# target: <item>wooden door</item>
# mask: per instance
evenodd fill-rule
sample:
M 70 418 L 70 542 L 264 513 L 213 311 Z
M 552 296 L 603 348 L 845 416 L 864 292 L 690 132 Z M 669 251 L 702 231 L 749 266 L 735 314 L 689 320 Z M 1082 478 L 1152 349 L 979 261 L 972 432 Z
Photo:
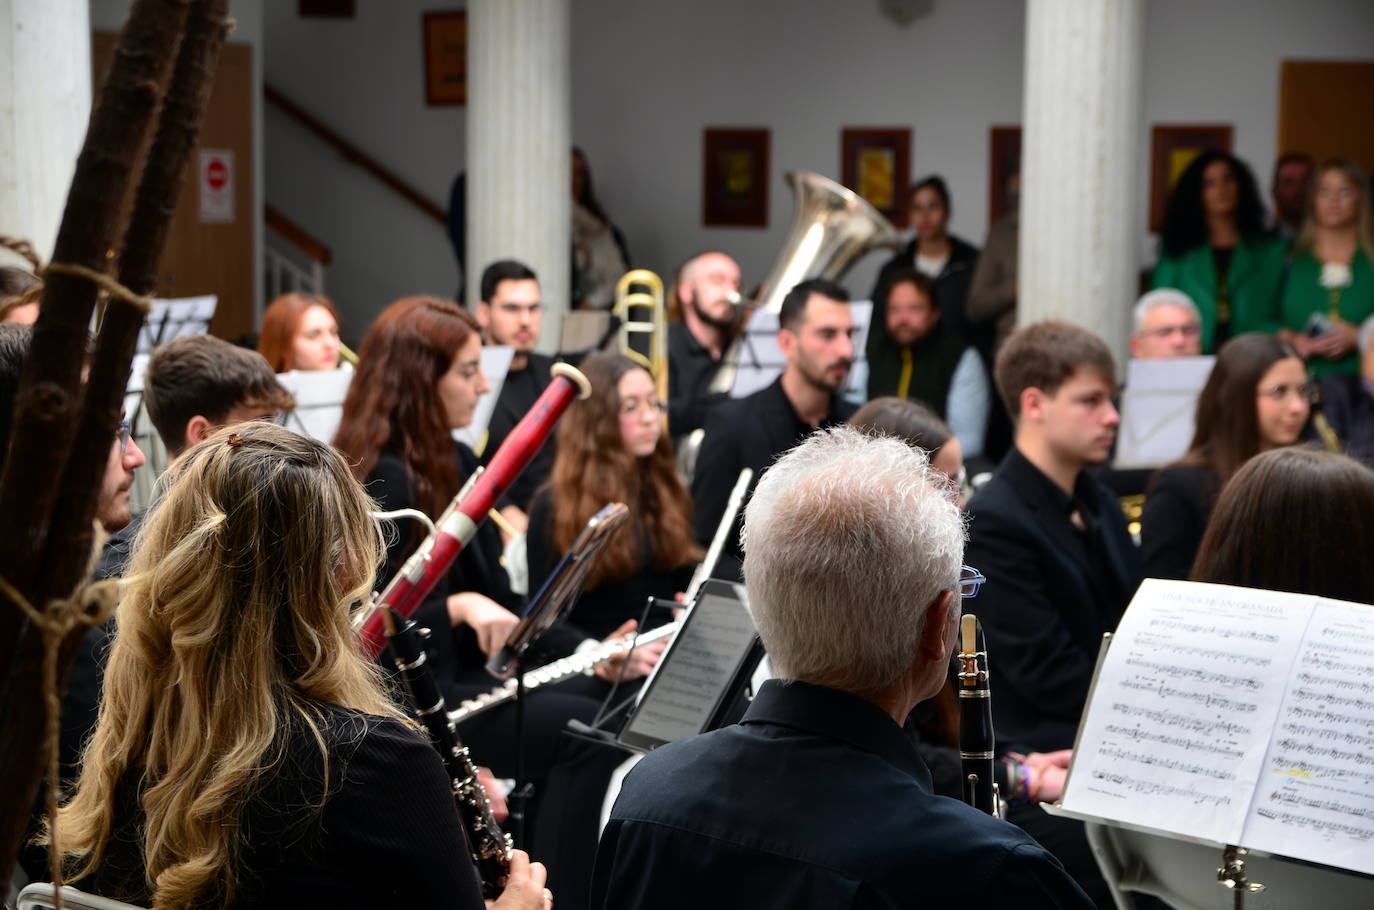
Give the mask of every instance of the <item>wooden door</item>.
M 215 293 L 219 301 L 210 332 L 231 341 L 256 330 L 254 226 L 255 222 L 252 46 L 231 43 L 223 47 L 197 147 L 192 153 L 160 265 L 157 297 L 184 297 Z M 226 150 L 232 162 L 228 175 L 216 169 L 213 184 L 225 188 L 211 199 L 202 199 L 202 150 Z M 97 32 L 93 34 L 92 52 L 97 94 L 118 37 L 113 33 Z
M 1341 157 L 1355 161 L 1368 173 L 1374 172 L 1374 62 L 1340 62 L 1284 60 L 1281 66 L 1280 107 L 1277 153 L 1302 152 L 1309 154 L 1319 164 L 1328 158 Z

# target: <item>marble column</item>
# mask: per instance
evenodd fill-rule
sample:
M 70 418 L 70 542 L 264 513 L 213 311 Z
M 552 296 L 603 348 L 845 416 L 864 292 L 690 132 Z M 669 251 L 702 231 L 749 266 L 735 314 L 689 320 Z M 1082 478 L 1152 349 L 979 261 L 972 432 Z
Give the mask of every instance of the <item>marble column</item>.
M 89 0 L 0 0 L 0 233 L 29 240 L 45 264 L 50 257 L 90 115 L 91 95 Z M 3 264 L 20 264 L 6 258 Z
M 1091 329 L 1106 340 L 1121 364 L 1125 359 L 1131 306 L 1137 296 L 1141 218 L 1139 192 L 1143 66 L 1144 0 L 1028 0 L 1027 9 L 1020 224 L 1018 321 L 1023 324 L 1049 318 L 1061 318 Z
M 570 0 L 470 0 L 468 8 L 469 41 L 466 134 L 467 186 L 466 299 L 478 301 L 481 271 L 494 260 L 512 258 L 528 264 L 539 276 L 545 311 L 539 351 L 556 351 L 562 314 L 567 313 L 570 283 L 570 173 L 571 125 Z

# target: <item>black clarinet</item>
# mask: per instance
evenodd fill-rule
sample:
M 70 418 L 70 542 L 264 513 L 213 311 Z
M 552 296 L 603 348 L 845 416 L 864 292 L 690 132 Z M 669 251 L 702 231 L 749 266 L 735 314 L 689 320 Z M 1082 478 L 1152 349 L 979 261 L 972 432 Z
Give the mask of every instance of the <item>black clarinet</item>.
M 987 655 L 976 615 L 964 614 L 961 624 L 961 651 L 958 655 L 960 666 L 958 675 L 960 715 L 959 745 L 962 763 L 964 802 L 994 817 L 1000 817 L 999 794 L 994 779 L 995 744 L 988 673 Z
M 477 769 L 447 716 L 445 700 L 429 667 L 416 624 L 408 619 L 400 620 L 391 609 L 381 607 L 383 622 L 394 660 L 410 694 L 417 716 L 426 727 L 429 737 L 439 752 L 451 780 L 456 804 L 472 859 L 476 866 L 485 897 L 494 898 L 501 892 L 501 883 L 509 872 L 512 848 L 511 838 L 501 830 L 492 813 L 486 793 L 478 778 Z

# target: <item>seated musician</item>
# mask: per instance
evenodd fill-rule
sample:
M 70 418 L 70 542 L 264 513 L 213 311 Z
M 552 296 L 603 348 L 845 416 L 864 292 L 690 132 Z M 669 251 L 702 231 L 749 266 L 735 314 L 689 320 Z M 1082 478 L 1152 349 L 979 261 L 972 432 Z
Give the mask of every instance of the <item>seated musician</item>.
M 454 302 L 419 295 L 398 300 L 383 311 L 366 334 L 334 444 L 351 460 L 353 471 L 384 510 L 415 508 L 436 519 L 479 464 L 471 449 L 453 439 L 450 431 L 470 424 L 479 397 L 490 389 L 480 367 L 480 338 L 477 321 Z M 452 707 L 500 684 L 484 670 L 485 661 L 502 647 L 526 604 L 513 590 L 500 560 L 502 548 L 497 527 L 487 521 L 459 555 L 449 573 L 414 616 L 418 624 L 434 631 L 427 643 L 440 685 Z M 531 777 L 540 778 L 552 762 L 559 733 L 568 718 L 590 721 L 597 711 L 595 680 L 576 679 L 532 694 L 526 705 L 525 730 Z M 466 721 L 458 730 L 477 760 L 501 777 L 514 777 L 517 760 L 511 709 L 500 708 Z M 423 540 L 425 530 L 411 519 L 390 540 L 383 584 Z M 582 634 L 564 624 L 555 624 L 536 645 L 545 656 L 568 655 L 584 641 Z M 596 668 L 603 679 L 613 680 L 620 667 L 613 660 Z M 627 669 L 627 678 L 643 674 L 639 664 Z
M 78 888 L 146 906 L 327 906 L 336 908 L 398 906 L 484 907 L 447 776 L 437 753 L 387 695 L 376 668 L 358 656 L 348 611 L 369 593 L 383 545 L 366 496 L 341 457 L 327 446 L 274 425 L 256 423 L 223 429 L 184 455 L 159 507 L 148 517 L 125 582 L 99 723 L 84 757 L 80 781 L 49 832 Z M 497 907 L 533 910 L 551 906 L 542 867 L 518 853 Z
M 593 907 L 825 908 L 863 906 L 1069 907 L 1092 906 L 1056 860 L 1022 831 L 933 792 L 929 771 L 900 726 L 912 709 L 943 687 L 955 639 L 963 582 L 964 519 L 921 452 L 896 439 L 874 439 L 844 426 L 815 434 L 779 459 L 759 483 L 746 510 L 744 568 L 751 609 L 777 678 L 764 683 L 739 724 L 664 746 L 645 757 L 628 775 L 600 844 L 593 879 Z
M 257 350 L 269 363 L 274 372 L 334 370 L 339 366 L 341 346 L 337 311 L 328 298 L 318 294 L 291 291 L 274 299 L 264 312 Z
M 598 354 L 580 365 L 593 388 L 591 398 L 573 403 L 558 428 L 559 440 L 550 482 L 537 495 L 532 506 L 527 541 L 532 590 L 537 590 L 595 512 L 609 502 L 624 502 L 630 509 L 629 519 L 608 542 L 568 620 L 592 638 L 625 633 L 642 614 L 649 596 L 670 600 L 686 588 L 701 553 L 693 537 L 690 498 L 676 472 L 673 455 L 663 427 L 663 407 L 649 373 L 622 354 Z M 671 617 L 659 610 L 648 625 L 657 625 Z

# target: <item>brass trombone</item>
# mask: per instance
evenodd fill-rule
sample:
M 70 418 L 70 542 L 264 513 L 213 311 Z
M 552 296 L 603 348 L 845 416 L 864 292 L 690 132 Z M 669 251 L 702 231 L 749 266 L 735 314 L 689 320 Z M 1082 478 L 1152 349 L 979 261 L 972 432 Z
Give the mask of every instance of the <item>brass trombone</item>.
M 617 350 L 647 370 L 654 381 L 659 400 L 666 403 L 668 399 L 668 374 L 667 327 L 663 281 L 657 274 L 648 270 L 638 269 L 627 272 L 617 283 L 612 313 L 620 322 L 617 339 Z M 650 312 L 650 320 L 632 318 L 635 308 L 647 308 Z M 648 335 L 647 346 L 635 347 L 635 336 Z

